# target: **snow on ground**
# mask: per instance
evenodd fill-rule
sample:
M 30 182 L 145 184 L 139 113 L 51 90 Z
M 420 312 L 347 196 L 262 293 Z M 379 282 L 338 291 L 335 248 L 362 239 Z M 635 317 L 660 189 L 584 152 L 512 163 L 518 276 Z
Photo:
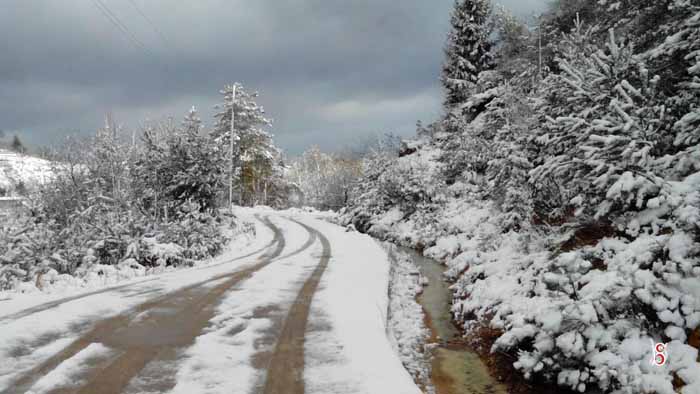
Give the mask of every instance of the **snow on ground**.
M 309 391 L 313 393 L 382 393 L 405 394 L 420 393 L 411 376 L 403 366 L 394 348 L 388 338 L 387 314 L 389 303 L 388 290 L 390 264 L 387 254 L 378 243 L 369 236 L 355 232 L 348 232 L 340 226 L 306 216 L 295 216 L 301 221 L 319 230 L 329 239 L 332 250 L 332 258 L 313 302 L 310 320 L 325 322 L 326 330 L 315 330 L 316 334 L 306 343 L 307 355 L 305 377 Z M 330 353 L 331 349 L 336 349 L 334 353 Z
M 431 334 L 430 330 L 425 324 L 423 307 L 418 303 L 416 297 L 421 294 L 427 279 L 421 276 L 419 269 L 410 257 L 399 251 L 397 247 L 388 243 L 383 246 L 387 249 L 392 262 L 389 292 L 390 300 L 388 321 L 390 334 L 403 364 L 416 381 L 430 393 L 435 392 L 430 379 L 431 368 L 430 353 L 427 342 Z
M 317 229 L 330 240 L 332 256 L 319 288 L 313 299 L 305 346 L 305 384 L 308 393 L 370 393 L 389 392 L 399 394 L 421 393 L 404 367 L 389 339 L 387 323 L 389 264 L 386 252 L 369 236 L 347 232 L 342 228 L 318 219 L 327 215 L 291 209 L 282 213 Z M 275 341 L 269 337 L 269 331 L 277 331 L 302 284 L 317 265 L 322 251 L 321 245 L 318 239 L 310 249 L 291 257 L 283 257 L 294 250 L 286 250 L 282 257 L 260 271 L 239 286 L 225 298 L 211 327 L 185 354 L 186 360 L 178 372 L 177 384 L 173 393 L 190 393 L 249 392 L 263 384 L 264 372 L 251 365 L 251 359 L 262 358 L 274 349 Z M 274 222 L 282 228 L 288 243 L 299 245 L 305 241 L 294 238 L 307 233 L 296 224 L 278 219 Z
M 265 208 L 238 210 L 237 215 L 252 219 L 254 214 L 268 216 L 284 233 L 285 247 L 279 257 L 225 294 L 208 328 L 173 361 L 153 361 L 127 387 L 127 393 L 143 393 L 148 384 L 148 377 L 171 372 L 177 379 L 172 393 L 192 393 L 249 392 L 264 384 L 266 359 L 274 349 L 279 329 L 304 282 L 319 263 L 323 246 L 318 239 L 306 249 L 300 250 L 309 238 L 308 232 L 289 218 L 296 219 L 316 229 L 330 240 L 332 258 L 312 302 L 306 341 L 306 387 L 310 393 L 377 393 L 416 394 L 421 393 L 399 358 L 387 319 L 389 305 L 388 288 L 390 263 L 386 252 L 371 237 L 344 229 L 323 220 L 326 214 L 299 210 L 276 213 Z M 124 281 L 125 287 L 90 294 L 72 287 L 51 293 L 14 294 L 12 299 L 0 301 L 0 328 L 3 340 L 0 344 L 0 360 L 14 360 L 0 365 L 0 392 L 12 381 L 65 347 L 89 329 L 94 322 L 123 312 L 157 296 L 248 266 L 255 261 L 256 254 L 238 261 L 225 262 L 248 254 L 270 243 L 274 234 L 260 222 L 256 221 L 257 238 L 245 245 L 235 243 L 221 256 L 197 267 Z M 38 394 L 50 387 L 65 387 L 78 384 L 89 363 L 99 363 L 111 355 L 110 350 L 100 345 L 92 345 L 64 362 L 31 388 Z M 68 296 L 78 297 L 33 314 L 21 315 L 26 308 L 46 306 L 45 302 L 63 300 Z M 203 286 L 212 287 L 219 281 L 214 281 Z
M 53 176 L 52 162 L 46 160 L 26 155 L 24 155 L 0 149 L 0 188 L 7 191 L 15 189 L 21 183 L 28 186 L 44 183 Z
M 101 344 L 94 344 L 94 343 L 79 352 L 74 356 L 62 363 L 55 369 L 51 371 L 36 382 L 27 394 L 42 394 L 52 392 L 58 389 L 67 389 L 80 387 L 83 381 L 80 377 L 80 372 L 86 367 L 96 363 L 102 360 L 108 359 L 117 352 Z
M 11 298 L 0 301 L 0 327 L 2 339 L 0 343 L 0 360 L 12 359 L 14 363 L 0 363 L 0 390 L 17 376 L 44 360 L 77 338 L 89 328 L 90 322 L 119 314 L 155 296 L 175 291 L 188 285 L 203 281 L 217 275 L 229 272 L 234 268 L 244 267 L 255 261 L 255 255 L 235 261 L 227 262 L 262 248 L 272 240 L 274 234 L 265 225 L 244 213 L 244 218 L 255 222 L 257 237 L 244 243 L 231 242 L 225 252 L 219 256 L 192 268 L 168 271 L 148 278 L 138 278 L 125 281 L 115 288 L 107 288 L 90 295 L 83 287 L 68 287 L 54 293 L 37 292 L 26 294 L 13 293 Z M 28 308 L 39 307 L 47 303 L 75 297 L 74 300 L 60 304 L 52 308 L 18 319 L 13 319 L 13 314 L 20 313 Z M 99 288 L 99 283 L 91 288 Z
M 265 341 L 266 331 L 272 328 L 288 310 L 304 280 L 317 264 L 320 247 L 318 243 L 301 253 L 290 257 L 283 257 L 303 245 L 308 235 L 302 227 L 285 219 L 271 218 L 274 224 L 280 227 L 285 237 L 286 246 L 281 257 L 256 273 L 249 279 L 243 282 L 226 295 L 209 327 L 183 355 L 185 360 L 177 371 L 177 384 L 172 393 L 241 393 L 252 392 L 254 387 L 260 383 L 264 377 L 263 371 L 255 367 L 251 361 L 257 353 L 272 352 L 275 340 Z

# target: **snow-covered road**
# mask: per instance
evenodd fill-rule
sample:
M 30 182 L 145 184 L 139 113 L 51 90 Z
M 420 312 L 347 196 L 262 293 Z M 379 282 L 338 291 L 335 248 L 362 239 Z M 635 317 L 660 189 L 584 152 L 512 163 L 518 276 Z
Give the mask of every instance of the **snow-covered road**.
M 372 239 L 302 213 L 257 209 L 240 212 L 256 222 L 257 238 L 243 246 L 235 243 L 222 256 L 197 267 L 134 280 L 105 289 L 66 295 L 25 295 L 0 302 L 0 393 L 322 393 L 420 393 L 400 361 L 386 334 L 387 288 L 389 264 L 385 251 Z

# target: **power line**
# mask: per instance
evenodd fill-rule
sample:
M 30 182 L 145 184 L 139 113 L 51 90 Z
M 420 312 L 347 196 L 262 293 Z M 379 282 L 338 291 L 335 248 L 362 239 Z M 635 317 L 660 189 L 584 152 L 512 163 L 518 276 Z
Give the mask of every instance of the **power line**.
M 128 28 L 101 0 L 93 0 L 93 4 L 97 7 L 100 12 L 137 47 L 145 51 L 146 52 L 151 53 L 148 49 Z
M 93 0 L 93 2 L 104 15 L 135 45 L 143 50 L 148 51 L 144 43 L 139 40 L 119 18 L 107 5 L 100 0 Z
M 170 42 L 160 29 L 157 26 L 152 19 L 148 17 L 148 16 L 138 5 L 134 0 L 129 0 L 129 1 L 137 11 L 152 28 L 166 45 L 170 46 Z

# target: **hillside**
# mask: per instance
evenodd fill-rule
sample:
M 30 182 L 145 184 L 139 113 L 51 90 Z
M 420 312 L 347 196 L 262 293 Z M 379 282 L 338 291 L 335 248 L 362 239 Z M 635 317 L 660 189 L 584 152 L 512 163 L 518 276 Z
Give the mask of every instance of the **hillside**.
M 550 382 L 577 392 L 691 394 L 700 393 L 700 138 L 700 84 L 700 7 L 679 2 L 670 7 L 660 2 L 557 2 L 541 19 L 541 30 L 532 34 L 513 19 L 502 17 L 498 42 L 490 42 L 488 1 L 465 0 L 455 4 L 442 78 L 445 95 L 443 118 L 426 127 L 419 126 L 417 140 L 404 142 L 397 157 L 393 152 L 379 152 L 365 162 L 363 176 L 347 209 L 343 213 L 341 222 L 377 237 L 414 248 L 447 266 L 446 275 L 452 284 L 452 317 L 484 357 L 505 369 L 496 367 L 498 375 L 515 371 L 532 382 Z
M 51 177 L 52 169 L 52 164 L 50 161 L 27 155 L 20 154 L 6 150 L 0 149 L 0 196 L 9 196 L 22 194 L 22 189 L 28 187 L 42 183 Z

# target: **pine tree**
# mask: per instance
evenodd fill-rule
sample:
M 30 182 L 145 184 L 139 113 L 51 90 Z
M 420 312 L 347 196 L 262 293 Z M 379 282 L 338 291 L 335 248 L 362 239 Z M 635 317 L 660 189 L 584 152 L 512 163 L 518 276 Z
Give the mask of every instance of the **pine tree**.
M 115 199 L 119 199 L 123 197 L 124 187 L 129 183 L 125 179 L 127 172 L 127 162 L 128 150 L 120 141 L 120 135 L 122 130 L 109 113 L 105 118 L 105 124 L 103 128 L 98 129 L 96 133 L 91 139 L 92 148 L 86 154 L 87 167 L 91 175 L 96 180 L 96 186 L 105 196 L 109 196 Z
M 165 190 L 175 203 L 173 209 L 177 213 L 177 208 L 190 201 L 195 202 L 201 212 L 216 208 L 216 196 L 221 185 L 223 171 L 221 166 L 222 158 L 213 138 L 209 135 L 202 135 L 200 131 L 201 121 L 198 116 L 196 109 L 193 107 L 186 116 L 182 128 L 171 134 L 167 140 L 168 156 L 165 163 L 170 169 L 171 174 Z
M 135 198 L 147 210 L 158 216 L 163 212 L 164 206 L 170 217 L 177 214 L 185 204 L 194 203 L 200 211 L 207 211 L 216 208 L 216 196 L 221 187 L 224 160 L 220 149 L 211 135 L 201 133 L 199 126 L 201 124 L 196 109 L 192 108 L 185 117 L 181 127 L 170 121 L 146 129 L 142 137 L 142 144 L 131 169 Z
M 16 152 L 19 153 L 25 153 L 26 149 L 20 139 L 17 135 L 14 135 L 11 144 L 11 149 Z
M 673 139 L 664 153 L 669 155 L 660 162 L 665 168 L 664 174 L 671 179 L 678 179 L 696 171 L 700 171 L 700 97 L 700 6 L 693 6 L 686 4 L 679 4 L 674 11 L 684 16 L 677 19 L 675 25 L 677 30 L 668 36 L 662 44 L 650 51 L 650 60 L 674 86 L 667 88 L 674 93 L 667 100 L 666 104 L 676 116 L 671 135 Z
M 544 108 L 546 121 L 535 140 L 543 146 L 542 153 L 549 154 L 544 163 L 533 171 L 533 181 L 537 183 L 551 177 L 561 183 L 568 182 L 570 194 L 567 199 L 582 218 L 614 218 L 618 213 L 642 208 L 645 201 L 659 193 L 661 182 L 652 170 L 654 158 L 659 152 L 669 125 L 663 122 L 664 116 L 663 99 L 657 88 L 659 78 L 650 74 L 644 60 L 634 54 L 632 45 L 619 43 L 610 29 L 610 38 L 603 49 L 590 41 L 590 29 L 584 29 L 579 21 L 574 31 L 564 39 L 566 49 L 559 60 L 560 75 L 553 75 L 544 82 L 549 91 Z
M 451 18 L 451 31 L 448 36 L 446 50 L 446 60 L 443 66 L 442 83 L 447 95 L 444 104 L 447 110 L 451 110 L 456 106 L 464 102 L 469 98 L 481 72 L 493 68 L 492 44 L 489 40 L 490 31 L 488 24 L 490 6 L 487 0 L 457 0 Z
M 202 128 L 202 121 L 198 113 L 197 109 L 193 106 L 188 112 L 183 121 L 182 125 L 186 133 L 199 134 Z
M 272 123 L 265 116 L 264 110 L 256 101 L 258 94 L 247 92 L 241 84 L 235 84 L 235 104 L 233 100 L 234 86 L 227 86 L 220 92 L 224 97 L 224 103 L 218 106 L 219 111 L 215 116 L 217 120 L 213 134 L 219 145 L 219 149 L 225 152 L 229 150 L 230 138 L 234 138 L 234 162 L 233 169 L 235 186 L 238 187 L 239 201 L 246 204 L 251 204 L 261 201 L 265 191 L 265 177 L 271 176 L 273 163 L 279 154 L 279 150 L 274 146 L 271 134 L 264 129 Z M 235 111 L 235 118 L 233 136 L 231 136 L 231 116 Z

